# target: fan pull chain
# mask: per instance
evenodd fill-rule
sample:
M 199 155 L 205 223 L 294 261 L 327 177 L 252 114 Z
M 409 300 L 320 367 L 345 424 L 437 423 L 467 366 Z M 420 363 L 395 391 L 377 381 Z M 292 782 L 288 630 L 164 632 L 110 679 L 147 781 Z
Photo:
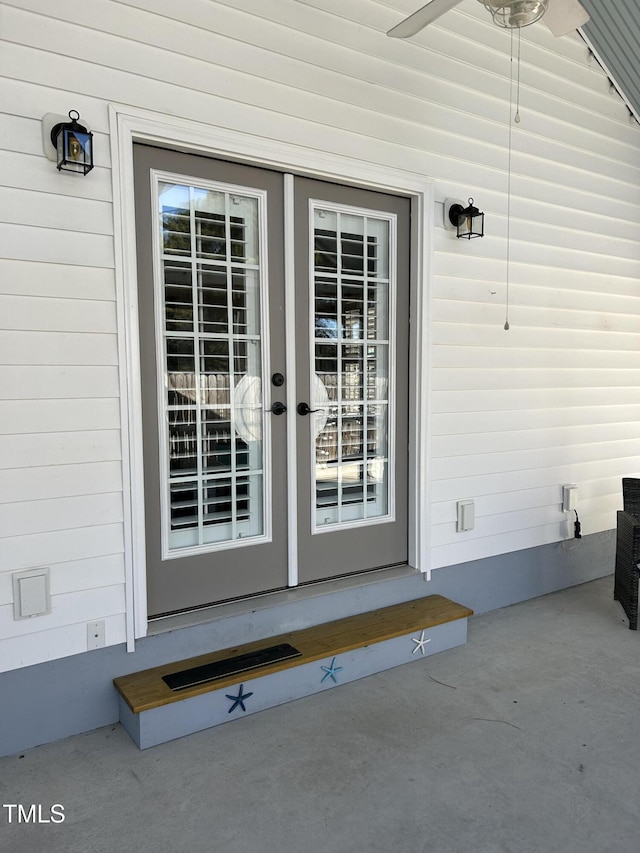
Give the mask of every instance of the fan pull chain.
M 510 327 L 509 319 L 510 297 L 510 263 L 511 243 L 510 239 L 511 221 L 511 183 L 512 161 L 512 127 L 514 77 L 513 68 L 514 57 L 513 28 L 510 34 L 511 38 L 510 45 L 510 90 L 509 113 L 508 156 L 507 201 L 507 241 L 506 264 L 506 298 L 504 330 L 508 331 Z M 516 123 L 520 122 L 519 106 L 520 94 L 520 54 L 521 36 L 520 29 L 518 29 L 517 72 L 516 97 L 516 111 L 513 119 Z
M 520 79 L 521 57 L 521 28 L 518 28 L 517 53 L 517 75 L 516 98 L 516 112 L 514 118 L 515 123 L 520 123 Z

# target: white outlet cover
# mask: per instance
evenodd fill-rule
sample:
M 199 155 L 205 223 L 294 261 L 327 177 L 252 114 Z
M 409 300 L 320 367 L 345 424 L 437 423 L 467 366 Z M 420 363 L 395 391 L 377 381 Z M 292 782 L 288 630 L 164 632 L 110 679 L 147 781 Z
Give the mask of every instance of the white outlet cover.
M 105 645 L 105 624 L 104 620 L 99 620 L 87 623 L 87 646 L 88 650 L 103 648 Z

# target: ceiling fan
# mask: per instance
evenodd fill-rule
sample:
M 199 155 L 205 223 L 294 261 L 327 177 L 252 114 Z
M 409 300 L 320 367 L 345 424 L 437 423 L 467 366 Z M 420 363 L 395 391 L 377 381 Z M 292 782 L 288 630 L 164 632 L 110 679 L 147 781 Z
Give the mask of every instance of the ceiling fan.
M 555 37 L 564 36 L 589 21 L 589 15 L 578 0 L 478 0 L 490 13 L 498 26 L 510 29 L 519 29 L 534 23 L 544 17 L 544 21 Z M 387 36 L 397 38 L 406 38 L 413 35 L 459 4 L 462 0 L 432 0 L 387 32 Z

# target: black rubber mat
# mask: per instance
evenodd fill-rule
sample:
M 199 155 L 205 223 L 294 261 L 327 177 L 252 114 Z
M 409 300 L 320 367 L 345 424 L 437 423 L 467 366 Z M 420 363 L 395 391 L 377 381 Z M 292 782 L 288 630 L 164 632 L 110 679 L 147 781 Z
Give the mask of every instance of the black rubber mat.
M 208 664 L 173 673 L 163 677 L 166 684 L 174 691 L 188 688 L 196 685 L 213 681 L 231 675 L 259 668 L 268 664 L 300 656 L 301 652 L 289 644 L 278 644 L 250 653 L 228 658 Z

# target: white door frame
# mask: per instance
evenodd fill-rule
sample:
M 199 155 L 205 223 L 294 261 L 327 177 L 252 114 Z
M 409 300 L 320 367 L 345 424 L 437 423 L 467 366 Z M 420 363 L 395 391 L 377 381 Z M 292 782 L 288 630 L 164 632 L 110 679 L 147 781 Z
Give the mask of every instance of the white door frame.
M 142 424 L 133 171 L 133 142 L 146 142 L 177 150 L 244 161 L 248 163 L 387 192 L 407 194 L 411 197 L 411 238 L 413 250 L 410 303 L 411 321 L 409 444 L 409 565 L 430 577 L 430 431 L 428 413 L 430 382 L 430 297 L 433 220 L 433 183 L 421 175 L 273 139 L 115 104 L 109 105 L 114 221 L 115 264 L 120 390 L 124 514 L 126 626 L 128 650 L 133 651 L 134 639 L 147 635 L 145 535 L 142 448 L 143 435 Z M 336 149 L 340 147 L 340 132 L 336 129 Z

